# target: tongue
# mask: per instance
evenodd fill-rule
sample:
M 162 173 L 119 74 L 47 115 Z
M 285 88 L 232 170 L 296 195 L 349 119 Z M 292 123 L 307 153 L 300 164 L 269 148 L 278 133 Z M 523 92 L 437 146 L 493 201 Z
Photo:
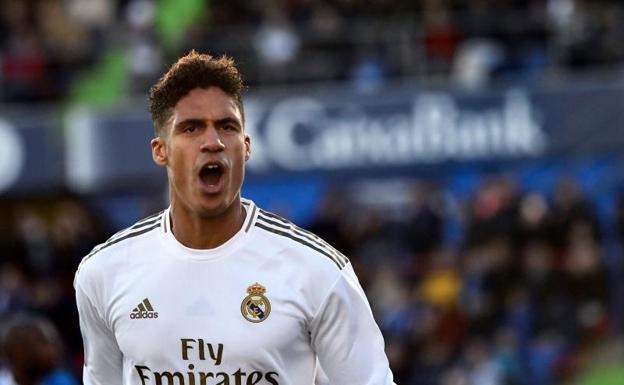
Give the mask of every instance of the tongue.
M 221 176 L 221 171 L 219 170 L 212 169 L 210 170 L 204 170 L 201 175 L 202 181 L 208 185 L 212 186 L 217 185 Z

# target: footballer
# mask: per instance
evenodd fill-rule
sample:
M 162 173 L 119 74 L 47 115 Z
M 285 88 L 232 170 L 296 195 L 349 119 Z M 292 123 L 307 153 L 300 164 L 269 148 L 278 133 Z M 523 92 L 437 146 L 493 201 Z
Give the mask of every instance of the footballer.
M 81 262 L 74 281 L 85 353 L 83 380 L 85 385 L 313 385 L 319 365 L 332 385 L 392 385 L 393 378 L 384 350 L 384 341 L 372 315 L 368 302 L 348 259 L 322 239 L 240 196 L 247 161 L 252 153 L 251 138 L 246 134 L 241 77 L 231 58 L 213 58 L 193 51 L 177 61 L 149 92 L 150 108 L 156 135 L 151 142 L 153 161 L 167 171 L 170 200 L 167 208 L 114 235 L 106 242 L 95 247 Z

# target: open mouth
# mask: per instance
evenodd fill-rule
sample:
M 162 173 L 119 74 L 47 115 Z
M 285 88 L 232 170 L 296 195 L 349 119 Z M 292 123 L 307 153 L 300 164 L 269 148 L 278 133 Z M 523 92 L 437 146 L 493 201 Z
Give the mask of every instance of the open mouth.
M 218 164 L 207 164 L 202 167 L 199 173 L 200 180 L 201 180 L 203 185 L 209 188 L 217 188 L 219 185 L 224 171 L 222 166 Z

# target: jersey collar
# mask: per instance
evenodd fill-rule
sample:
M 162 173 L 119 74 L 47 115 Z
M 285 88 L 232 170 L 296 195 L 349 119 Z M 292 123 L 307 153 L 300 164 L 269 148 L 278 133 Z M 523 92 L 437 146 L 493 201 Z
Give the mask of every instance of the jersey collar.
M 199 259 L 206 260 L 213 259 L 229 255 L 235 249 L 244 243 L 244 239 L 249 233 L 256 218 L 258 209 L 254 202 L 247 199 L 241 198 L 241 203 L 244 207 L 246 212 L 246 216 L 240 230 L 231 238 L 220 246 L 210 249 L 196 249 L 190 248 L 180 243 L 175 237 L 171 229 L 171 205 L 167 208 L 162 216 L 161 223 L 161 233 L 165 248 L 176 256 L 184 258 Z

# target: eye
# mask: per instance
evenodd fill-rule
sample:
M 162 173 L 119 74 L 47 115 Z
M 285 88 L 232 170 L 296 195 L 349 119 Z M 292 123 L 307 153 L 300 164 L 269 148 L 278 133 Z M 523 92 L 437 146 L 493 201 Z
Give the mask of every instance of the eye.
M 183 129 L 184 132 L 192 133 L 198 130 L 198 129 L 197 125 L 193 124 L 192 124 L 185 126 Z
M 222 129 L 225 131 L 238 131 L 238 127 L 232 124 L 227 124 L 222 127 Z

